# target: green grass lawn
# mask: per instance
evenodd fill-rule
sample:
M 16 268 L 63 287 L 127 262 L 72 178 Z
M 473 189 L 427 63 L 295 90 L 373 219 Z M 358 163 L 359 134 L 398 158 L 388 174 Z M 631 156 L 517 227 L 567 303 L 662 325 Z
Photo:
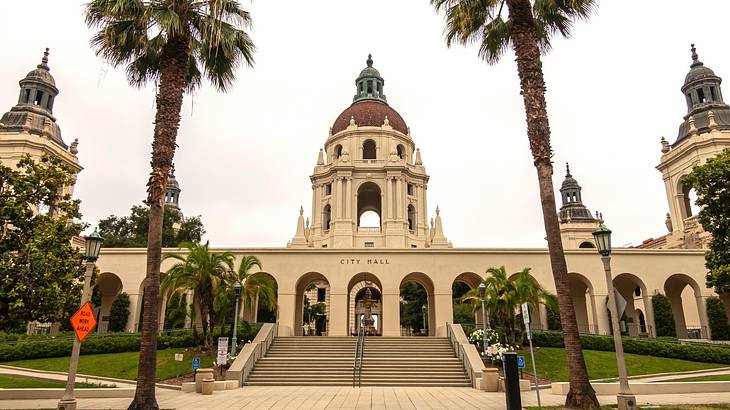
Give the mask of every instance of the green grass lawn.
M 0 389 L 36 388 L 65 388 L 65 382 L 49 380 L 44 380 L 20 376 L 13 376 L 0 374 Z M 109 385 L 99 385 L 91 383 L 76 383 L 76 388 L 110 387 Z
M 123 379 L 135 380 L 138 372 L 139 352 L 125 352 L 103 354 L 81 355 L 77 372 L 83 374 L 118 378 Z M 180 364 L 180 374 L 192 372 L 192 355 L 184 349 L 168 349 L 157 351 L 157 380 L 164 380 L 176 377 L 176 363 L 174 359 L 174 353 L 184 353 L 184 359 Z M 60 371 L 68 371 L 70 357 L 34 359 L 6 362 L 0 364 L 41 370 Z M 211 367 L 215 353 L 213 352 L 201 357 L 201 367 Z
M 708 363 L 703 363 L 674 359 L 630 354 L 626 354 L 625 357 L 627 369 L 629 376 L 644 374 L 664 373 L 708 369 L 722 367 L 727 367 L 727 365 Z M 539 376 L 552 381 L 568 381 L 565 349 L 544 347 L 536 349 L 535 358 Z M 602 379 L 618 377 L 614 352 L 583 350 L 590 379 Z M 526 356 L 526 370 L 531 372 L 531 363 L 529 350 L 521 353 Z
M 711 375 L 692 377 L 683 378 L 679 379 L 667 380 L 669 382 L 690 382 L 713 381 L 730 381 L 730 374 L 720 374 L 718 375 Z

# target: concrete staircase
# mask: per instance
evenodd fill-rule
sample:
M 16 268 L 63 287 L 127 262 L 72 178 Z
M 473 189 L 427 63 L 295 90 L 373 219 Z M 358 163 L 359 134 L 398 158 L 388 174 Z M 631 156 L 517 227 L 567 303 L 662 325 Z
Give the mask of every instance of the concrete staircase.
M 447 338 L 427 337 L 367 337 L 365 343 L 361 386 L 472 386 L 460 360 L 456 356 Z M 276 337 L 266 356 L 258 360 L 246 381 L 245 385 L 312 386 L 352 386 L 354 352 L 356 337 Z

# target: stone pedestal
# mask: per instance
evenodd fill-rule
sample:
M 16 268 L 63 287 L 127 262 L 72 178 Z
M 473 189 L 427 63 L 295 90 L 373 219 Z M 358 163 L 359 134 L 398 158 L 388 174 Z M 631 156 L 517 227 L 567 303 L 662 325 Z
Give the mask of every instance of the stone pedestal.
M 491 392 L 497 392 L 499 388 L 499 372 L 497 368 L 486 368 L 482 370 L 481 386 L 481 390 Z
M 196 393 L 201 393 L 202 389 L 203 381 L 206 379 L 214 379 L 213 372 L 214 372 L 212 368 L 198 368 L 195 374 L 195 382 L 196 384 L 195 389 Z
M 201 391 L 202 395 L 212 395 L 215 385 L 215 380 L 212 378 L 206 378 L 202 380 Z

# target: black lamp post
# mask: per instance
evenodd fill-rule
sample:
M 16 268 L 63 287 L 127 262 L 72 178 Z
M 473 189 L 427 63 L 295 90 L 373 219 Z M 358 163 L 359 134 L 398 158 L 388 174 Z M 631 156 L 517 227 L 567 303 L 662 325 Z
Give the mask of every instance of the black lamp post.
M 235 301 L 234 321 L 234 325 L 231 346 L 231 355 L 235 356 L 237 352 L 237 324 L 239 308 L 239 303 L 241 291 L 241 283 L 237 281 L 234 285 Z
M 614 340 L 619 378 L 619 391 L 617 398 L 618 408 L 621 410 L 636 409 L 636 400 L 629 387 L 625 362 L 622 342 L 619 325 L 619 321 L 610 265 L 610 256 L 612 251 L 611 240 L 611 235 L 612 231 L 605 226 L 601 220 L 599 220 L 599 225 L 593 234 L 597 249 L 601 257 L 604 267 L 606 278 L 608 297 L 608 303 L 611 316 L 612 331 Z
M 94 269 L 96 260 L 98 259 L 103 239 L 95 230 L 93 233 L 85 237 L 85 250 L 83 258 L 86 262 L 85 267 L 84 282 L 80 306 L 82 306 L 89 300 L 91 291 L 91 279 Z M 65 390 L 63 395 L 57 406 L 58 409 L 69 410 L 75 410 L 77 406 L 74 390 L 75 386 L 75 380 L 80 350 L 80 343 L 78 338 L 74 338 L 71 358 L 69 366 L 68 376 Z
M 426 305 L 422 305 L 422 309 L 423 325 L 423 332 L 425 332 L 427 331 L 426 320 L 426 309 L 427 311 Z
M 487 336 L 486 331 L 487 327 L 486 323 L 486 319 L 485 302 L 484 302 L 486 291 L 486 286 L 483 282 L 480 283 L 478 288 L 479 296 L 481 302 L 482 318 L 482 325 L 483 335 L 482 342 L 483 353 L 486 354 L 487 342 Z

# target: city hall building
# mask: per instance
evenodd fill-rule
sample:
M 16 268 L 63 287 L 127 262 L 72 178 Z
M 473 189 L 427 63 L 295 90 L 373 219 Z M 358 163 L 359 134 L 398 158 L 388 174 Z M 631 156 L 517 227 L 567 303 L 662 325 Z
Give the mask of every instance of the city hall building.
M 266 268 L 256 275 L 269 275 L 277 282 L 279 336 L 304 334 L 304 298 L 326 304 L 326 312 L 315 325 L 319 335 L 341 336 L 356 333 L 367 288 L 371 291 L 375 333 L 386 336 L 400 336 L 400 288 L 407 282 L 420 284 L 427 292 L 427 330 L 430 335 L 444 335 L 446 324 L 453 322 L 452 286 L 458 281 L 474 288 L 483 280 L 486 268 L 504 265 L 510 273 L 530 266 L 532 275 L 550 292 L 556 293 L 547 249 L 458 248 L 445 236 L 444 221 L 449 217 L 427 207 L 429 175 L 406 121 L 385 97 L 385 81 L 368 56 L 367 65 L 356 78 L 354 99 L 334 120 L 309 179 L 312 189 L 311 215 L 306 217 L 300 208 L 294 236 L 281 248 L 225 248 L 237 256 L 256 255 Z M 715 292 L 705 286 L 704 248 L 709 238 L 692 213 L 689 188 L 682 185 L 682 178 L 698 165 L 730 146 L 730 107 L 724 103 L 719 78 L 699 60 L 693 46 L 691 67 L 681 88 L 687 103 L 687 113 L 680 125 L 677 139 L 672 143 L 662 139 L 658 168 L 665 183 L 668 203 L 667 234 L 644 242 L 639 247 L 614 249 L 612 263 L 615 287 L 625 301 L 629 333 L 655 335 L 655 321 L 650 297 L 659 292 L 670 298 L 679 337 L 707 337 L 709 332 L 705 300 Z M 568 168 L 560 190 L 562 202 L 559 213 L 562 239 L 569 271 L 570 287 L 581 332 L 609 333 L 606 278 L 591 235 L 599 223 L 584 202 L 578 181 Z M 77 141 L 67 147 L 52 112 L 58 89 L 50 73 L 46 53 L 41 64 L 20 81 L 18 103 L 0 119 L 0 161 L 13 165 L 24 152 L 36 158 L 46 151 L 60 156 L 79 170 Z M 97 265 L 100 271 L 96 284 L 102 297 L 99 331 L 106 331 L 111 303 L 121 291 L 130 295 L 129 332 L 139 328 L 145 285 L 146 249 L 103 249 Z M 180 207 L 180 186 L 172 175 L 166 200 L 171 206 Z M 533 317 L 535 327 L 546 327 L 546 311 L 543 306 Z M 242 312 L 244 319 L 255 321 L 258 312 Z M 163 274 L 169 266 L 169 260 L 162 265 Z

